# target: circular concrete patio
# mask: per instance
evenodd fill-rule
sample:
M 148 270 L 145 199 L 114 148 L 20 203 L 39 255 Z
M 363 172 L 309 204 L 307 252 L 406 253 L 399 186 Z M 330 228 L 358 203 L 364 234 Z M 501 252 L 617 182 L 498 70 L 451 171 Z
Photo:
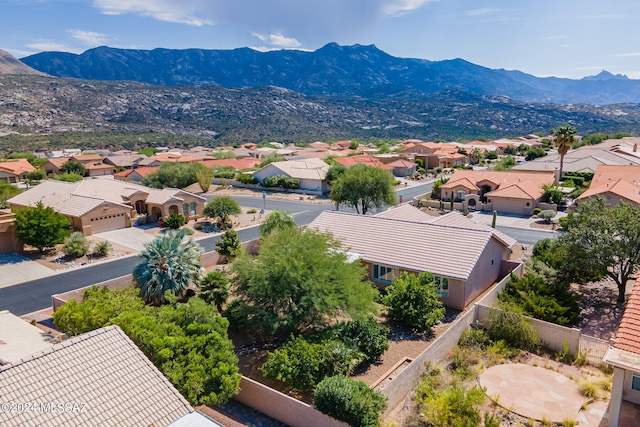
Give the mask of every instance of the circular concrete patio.
M 486 388 L 486 394 L 501 406 L 519 415 L 536 420 L 548 420 L 558 424 L 567 419 L 578 420 L 581 408 L 586 399 L 578 390 L 577 383 L 564 375 L 548 369 L 524 364 L 505 364 L 494 366 L 485 370 L 478 379 L 481 386 Z

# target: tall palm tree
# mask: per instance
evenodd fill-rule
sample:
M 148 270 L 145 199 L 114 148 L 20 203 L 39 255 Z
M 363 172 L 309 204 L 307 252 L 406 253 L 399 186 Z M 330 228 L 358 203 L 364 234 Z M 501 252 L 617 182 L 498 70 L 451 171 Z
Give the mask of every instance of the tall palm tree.
M 200 289 L 201 287 L 200 297 L 208 303 L 216 306 L 218 312 L 222 314 L 222 305 L 226 302 L 230 295 L 229 282 L 227 275 L 218 271 L 211 271 L 204 275 L 200 281 Z
M 552 130 L 552 134 L 555 136 L 555 145 L 557 149 L 560 156 L 560 167 L 558 181 L 562 181 L 563 169 L 563 165 L 564 157 L 567 153 L 575 141 L 574 135 L 576 134 L 576 129 L 569 125 L 564 125 L 566 126 L 562 126 L 557 130 Z
M 133 278 L 136 287 L 140 289 L 140 295 L 148 303 L 157 305 L 165 301 L 164 295 L 166 291 L 170 291 L 177 296 L 182 296 L 190 286 L 197 284 L 204 271 L 199 262 L 203 249 L 192 239 L 184 239 L 185 235 L 183 231 L 175 230 L 170 230 L 145 245 L 145 249 L 138 255 L 143 259 L 133 270 Z
M 298 227 L 296 223 L 291 212 L 287 210 L 282 211 L 276 210 L 270 213 L 265 219 L 263 223 L 259 226 L 259 231 L 263 238 L 279 230 L 282 230 L 288 228 L 293 228 Z

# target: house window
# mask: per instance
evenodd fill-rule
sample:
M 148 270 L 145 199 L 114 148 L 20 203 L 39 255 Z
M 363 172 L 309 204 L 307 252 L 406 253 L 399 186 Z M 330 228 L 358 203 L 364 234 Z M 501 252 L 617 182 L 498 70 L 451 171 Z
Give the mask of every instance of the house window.
M 528 208 L 530 206 L 530 202 L 527 202 L 526 205 Z
M 464 190 L 458 190 L 456 193 L 456 201 L 463 201 L 466 193 L 465 192 Z
M 632 390 L 640 392 L 640 373 L 633 373 L 632 376 L 631 384 L 631 388 Z
M 444 277 L 434 276 L 434 282 L 436 285 L 436 292 L 440 295 L 445 297 L 449 295 L 449 286 L 448 279 Z
M 183 205 L 183 212 L 184 216 L 189 216 L 189 204 L 185 203 Z
M 374 264 L 373 267 L 373 279 L 380 282 L 391 283 L 393 280 L 393 273 L 392 268 Z
M 194 202 L 193 201 L 190 205 L 191 211 L 191 216 L 196 215 L 196 203 Z

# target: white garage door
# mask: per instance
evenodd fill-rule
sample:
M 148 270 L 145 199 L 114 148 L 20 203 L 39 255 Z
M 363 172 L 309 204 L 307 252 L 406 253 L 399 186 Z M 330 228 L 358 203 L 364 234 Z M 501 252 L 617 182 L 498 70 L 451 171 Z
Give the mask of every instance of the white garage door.
M 91 218 L 90 222 L 91 226 L 92 234 L 124 228 L 126 225 L 126 217 L 124 213 L 120 213 L 118 214 L 107 215 L 101 217 Z

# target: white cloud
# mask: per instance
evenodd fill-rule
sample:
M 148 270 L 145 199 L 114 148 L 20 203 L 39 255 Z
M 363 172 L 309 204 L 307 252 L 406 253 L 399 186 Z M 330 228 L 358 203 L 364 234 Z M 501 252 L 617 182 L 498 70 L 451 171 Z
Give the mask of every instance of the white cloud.
M 26 45 L 27 47 L 34 50 L 38 52 L 47 51 L 69 52 L 74 53 L 81 53 L 83 50 L 65 44 L 49 40 L 40 40 Z
M 200 1 L 196 0 L 185 0 L 178 2 L 167 0 L 94 0 L 93 6 L 101 10 L 102 14 L 113 15 L 119 15 L 131 13 L 153 18 L 161 21 L 184 24 L 195 26 L 210 25 L 214 23 L 208 19 L 198 17 L 197 14 L 202 10 Z
M 258 39 L 264 43 L 269 45 L 287 48 L 293 48 L 301 46 L 300 42 L 294 38 L 287 37 L 279 33 L 267 34 L 269 35 L 252 32 L 251 34 Z
M 84 44 L 90 46 L 99 46 L 105 44 L 108 36 L 105 34 L 89 31 L 72 29 L 68 29 L 67 32 L 70 36 Z
M 411 11 L 420 8 L 428 3 L 439 0 L 394 0 L 383 5 L 383 11 L 385 15 L 401 15 Z
M 640 52 L 635 52 L 633 53 L 629 53 L 617 54 L 614 56 L 619 57 L 635 57 L 640 56 Z
M 480 9 L 475 9 L 466 11 L 464 15 L 471 16 L 480 16 L 495 13 L 499 11 L 499 9 L 485 8 L 478 8 Z

